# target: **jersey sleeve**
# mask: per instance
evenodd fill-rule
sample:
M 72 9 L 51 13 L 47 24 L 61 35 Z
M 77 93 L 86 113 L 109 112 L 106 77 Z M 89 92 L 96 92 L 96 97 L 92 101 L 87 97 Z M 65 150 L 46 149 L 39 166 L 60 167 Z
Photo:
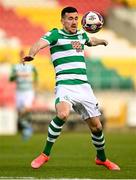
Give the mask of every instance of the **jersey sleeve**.
M 37 82 L 38 80 L 38 74 L 37 69 L 33 66 L 34 79 L 34 82 Z
M 45 34 L 45 35 L 41 37 L 41 39 L 46 41 L 50 44 L 48 45 L 53 45 L 57 43 L 58 37 L 57 39 L 58 35 L 57 37 L 58 31 L 55 27 L 55 29 L 53 29 Z
M 90 40 L 86 32 L 85 31 L 83 35 L 85 39 L 85 44 L 87 44 Z
M 9 81 L 15 81 L 16 79 L 16 71 L 15 66 L 12 66 L 11 73 L 10 74 Z

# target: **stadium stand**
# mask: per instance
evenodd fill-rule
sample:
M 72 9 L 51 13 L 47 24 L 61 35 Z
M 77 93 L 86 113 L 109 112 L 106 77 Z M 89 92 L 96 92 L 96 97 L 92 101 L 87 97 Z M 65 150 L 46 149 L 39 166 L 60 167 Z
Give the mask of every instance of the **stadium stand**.
M 9 9 L 2 7 L 4 6 L 0 6 L 1 17 L 2 21 L 0 21 L 0 25 L 1 29 L 2 29 L 6 32 L 7 36 L 7 37 L 11 37 L 15 36 L 19 38 L 23 45 L 29 45 L 35 42 L 41 35 L 42 34 L 44 34 L 44 29 L 43 31 L 42 27 L 37 26 L 33 26 L 26 18 L 21 18 L 18 16 L 16 14 L 14 10 L 15 9 L 7 8 Z M 10 24 L 9 21 L 9 16 L 10 18 Z
M 100 59 L 87 59 L 87 61 L 86 61 L 88 69 L 87 70 L 89 82 L 91 83 L 94 89 L 124 89 L 122 90 L 128 89 L 126 90 L 132 89 L 130 90 L 134 89 L 134 87 L 133 80 L 129 77 L 120 77 L 122 76 L 118 74 L 115 69 L 107 69 L 102 63 Z
M 5 1 L 1 1 L 0 10 L 1 16 L 3 20 L 0 23 L 0 30 L 4 33 L 5 43 L 8 39 L 12 42 L 17 45 L 15 50 L 15 44 L 11 52 L 12 56 L 10 62 L 14 63 L 18 61 L 18 55 L 19 47 L 23 46 L 26 51 L 29 46 L 39 38 L 43 34 L 54 27 L 60 27 L 60 11 L 62 6 L 71 5 L 76 6 L 81 14 L 89 10 L 95 10 L 101 12 L 106 17 L 108 12 L 115 4 L 112 0 L 101 0 L 103 1 L 96 0 L 92 3 L 88 0 L 85 2 L 82 0 L 77 1 L 75 0 L 70 1 L 64 0 L 52 1 L 48 1 L 48 8 L 47 5 L 47 1 L 39 0 L 32 3 L 25 0 L 21 1 L 20 4 L 17 0 L 11 1 L 7 0 Z M 129 69 L 122 65 L 122 54 L 130 54 L 126 50 L 130 48 L 127 45 L 123 53 L 122 53 L 116 49 L 120 49 L 120 45 L 123 48 L 125 43 L 119 38 L 112 35 L 111 31 L 103 29 L 100 33 L 106 40 L 108 36 L 113 38 L 109 39 L 112 43 L 116 47 L 111 47 L 105 51 L 104 48 L 95 48 L 90 51 L 90 49 L 85 52 L 89 58 L 89 62 L 92 72 L 88 75 L 90 82 L 94 83 L 95 88 L 109 89 L 113 88 L 118 89 L 125 87 L 126 89 L 130 89 L 134 87 L 135 79 L 135 69 L 130 72 Z M 54 73 L 52 65 L 49 60 L 50 59 L 49 55 L 47 51 L 43 51 L 37 58 L 40 63 L 34 62 L 36 65 L 39 72 L 40 77 L 40 88 L 48 90 L 53 90 L 54 84 Z M 103 68 L 98 64 L 96 65 L 96 71 L 93 70 L 94 66 L 94 61 L 90 62 L 90 58 L 93 59 L 97 56 L 102 65 L 103 63 Z M 46 70 L 50 75 L 50 84 L 48 84 L 48 79 L 45 74 L 45 68 L 46 66 Z M 6 48 L 0 50 L 0 58 L 2 53 L 6 53 Z M 124 61 L 126 65 L 127 61 L 129 65 L 130 58 Z M 97 70 L 99 77 L 94 76 Z M 0 44 L 4 44 L 2 40 L 0 39 Z M 128 66 L 132 69 L 132 63 Z M 9 47 L 9 44 L 6 44 L 6 47 Z M 112 58 L 117 54 L 116 58 Z M 49 14 L 53 14 L 50 17 Z M 8 20 L 10 16 L 10 21 Z M 42 56 L 44 53 L 44 57 Z M 133 57 L 131 61 L 133 61 Z M 99 38 L 99 32 L 98 34 Z
M 28 19 L 29 19 L 29 21 L 33 24 L 41 26 L 44 30 L 46 32 L 51 29 L 55 27 L 61 27 L 60 18 L 60 10 L 61 10 L 59 6 L 56 10 L 56 7 L 43 7 L 37 8 L 29 7 L 25 8 L 21 7 L 17 7 L 16 10 L 16 14 L 17 12 L 18 16 L 24 17 Z M 48 15 L 52 14 L 51 15 L 51 16 Z M 37 13 L 35 13 L 36 11 Z M 38 14 L 38 17 L 37 15 Z
M 114 1 L 124 5 L 125 7 L 136 8 L 136 1 L 134 0 L 114 0 Z
M 6 7 L 14 7 L 12 8 L 20 6 L 25 7 L 44 7 L 45 5 L 45 8 L 48 4 L 48 7 L 52 7 L 57 6 L 58 3 L 57 0 L 37 0 L 39 1 L 35 0 L 28 0 L 30 1 L 26 0 L 20 0 L 22 1 L 14 0 L 10 1 L 12 0 L 1 0 L 2 4 Z
M 4 76 L 0 76 L 0 107 L 15 107 L 15 84 L 13 83 L 9 83 L 8 78 L 6 75 Z
M 109 16 L 109 12 L 112 12 L 112 8 L 117 6 L 120 7 L 124 6 L 125 0 L 92 0 L 94 1 L 86 0 L 70 0 L 72 1 L 64 0 L 35 0 L 31 1 L 25 0 L 17 1 L 19 0 L 0 0 L 0 7 L 0 62 L 2 59 L 4 54 L 9 54 L 10 56 L 9 63 L 13 64 L 18 62 L 18 52 L 23 48 L 27 52 L 32 43 L 36 41 L 42 34 L 55 27 L 61 28 L 60 17 L 60 11 L 63 7 L 68 5 L 77 7 L 80 14 L 80 20 L 82 16 L 86 11 L 93 10 L 100 12 L 105 17 L 105 27 L 95 36 L 109 40 L 109 44 L 106 48 L 102 47 L 86 48 L 85 52 L 86 56 L 86 62 L 88 67 L 88 78 L 94 89 L 99 100 L 103 103 L 103 107 L 106 118 L 107 125 L 111 127 L 116 126 L 124 126 L 127 114 L 127 103 L 136 86 L 136 62 L 135 60 L 136 54 L 134 46 L 130 45 L 129 41 L 113 33 L 113 28 L 110 30 L 107 29 L 107 17 Z M 53 92 L 55 83 L 54 78 L 55 75 L 48 51 L 46 50 L 41 53 L 36 57 L 36 61 L 32 62 L 36 65 L 39 75 L 39 90 L 41 90 Z M 6 105 L 9 106 L 14 104 L 14 85 L 12 84 L 8 85 L 6 81 L 0 78 L 0 106 Z M 34 104 L 33 110 L 38 109 L 44 111 L 46 107 L 40 102 Z M 46 104 L 53 102 L 53 108 L 55 103 L 50 98 L 47 102 L 47 96 L 44 101 Z M 130 3 L 133 1 L 129 0 L 127 1 Z M 131 6 L 135 8 L 135 5 Z
M 113 7 L 113 2 L 110 0 L 100 0 L 102 1 L 96 0 L 91 1 L 89 0 L 85 0 L 87 1 L 81 0 L 70 0 L 72 1 L 66 0 L 59 0 L 57 1 L 61 4 L 59 5 L 66 6 L 64 5 L 74 6 L 78 9 L 79 13 L 83 14 L 84 13 L 91 10 L 93 11 L 97 11 L 104 15 L 106 15 L 108 10 L 112 5 Z M 97 3 L 97 7 L 96 5 Z
M 128 8 L 124 7 L 123 8 L 119 8 L 113 9 L 109 12 L 109 14 L 107 18 L 107 27 L 110 29 L 114 30 L 114 32 L 115 32 L 121 36 L 126 38 L 132 43 L 135 45 L 136 45 L 136 38 L 135 34 L 136 28 L 136 21 L 133 19 L 136 19 L 136 12 L 134 7 L 134 9 L 132 8 L 126 7 Z

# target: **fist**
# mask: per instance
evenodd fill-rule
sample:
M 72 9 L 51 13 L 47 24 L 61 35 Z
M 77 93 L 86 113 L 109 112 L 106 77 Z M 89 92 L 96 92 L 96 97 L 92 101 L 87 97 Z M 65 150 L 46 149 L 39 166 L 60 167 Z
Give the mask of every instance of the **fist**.
M 103 45 L 106 46 L 108 45 L 108 41 L 104 40 L 103 41 Z
M 34 58 L 31 56 L 25 56 L 22 60 L 23 62 L 28 61 L 32 61 Z

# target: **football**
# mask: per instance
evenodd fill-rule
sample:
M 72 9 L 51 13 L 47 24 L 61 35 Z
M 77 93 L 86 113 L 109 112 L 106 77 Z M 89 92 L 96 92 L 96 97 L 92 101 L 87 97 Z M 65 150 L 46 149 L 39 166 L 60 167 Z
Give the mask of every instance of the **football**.
M 103 26 L 104 22 L 104 20 L 101 14 L 97 12 L 93 11 L 88 11 L 90 12 L 85 13 L 82 18 L 81 23 L 82 26 L 85 31 L 91 33 L 95 33 L 99 31 Z

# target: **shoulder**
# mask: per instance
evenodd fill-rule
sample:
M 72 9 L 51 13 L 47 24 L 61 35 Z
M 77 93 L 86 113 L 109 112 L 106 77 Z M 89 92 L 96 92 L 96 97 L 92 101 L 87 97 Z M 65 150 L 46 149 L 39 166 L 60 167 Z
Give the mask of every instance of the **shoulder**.
M 53 28 L 53 29 L 49 31 L 46 33 L 45 32 L 45 36 L 56 35 L 58 34 L 58 29 L 57 28 Z
M 78 38 L 84 40 L 86 42 L 90 41 L 89 40 L 89 38 L 86 32 L 82 29 L 77 31 Z
M 82 36 L 86 37 L 84 38 L 88 37 L 87 32 L 86 34 L 86 30 L 85 32 L 82 28 L 80 31 L 78 31 L 81 35 L 82 33 Z
M 19 64 L 13 64 L 11 67 L 11 72 L 16 73 L 17 73 L 20 67 Z
M 32 69 L 33 71 L 37 71 L 37 68 L 33 65 L 32 64 Z
M 40 38 L 47 41 L 48 41 L 49 44 L 51 44 L 57 41 L 59 33 L 58 34 L 58 29 L 56 28 L 53 29 L 44 34 L 45 35 Z
M 12 69 L 16 69 L 15 70 L 21 65 L 19 64 L 13 64 L 12 67 Z
M 54 28 L 50 31 L 54 32 L 58 32 L 58 29 L 56 28 Z

